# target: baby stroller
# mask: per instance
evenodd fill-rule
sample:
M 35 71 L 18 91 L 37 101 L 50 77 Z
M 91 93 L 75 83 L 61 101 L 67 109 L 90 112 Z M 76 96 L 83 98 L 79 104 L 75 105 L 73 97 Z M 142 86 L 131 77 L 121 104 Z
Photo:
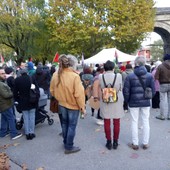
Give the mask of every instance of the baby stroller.
M 43 89 L 41 88 L 39 88 L 40 92 L 40 96 L 39 100 L 38 107 L 36 110 L 35 117 L 35 125 L 39 123 L 44 123 L 44 122 L 47 117 L 48 124 L 51 125 L 54 123 L 54 120 L 51 118 L 50 117 L 47 113 L 48 113 L 44 108 L 47 104 L 47 100 L 48 96 L 45 94 Z M 22 115 L 19 121 L 16 121 L 16 126 L 17 130 L 20 130 L 23 126 L 24 122 L 23 115 Z M 16 107 L 17 109 L 17 106 Z

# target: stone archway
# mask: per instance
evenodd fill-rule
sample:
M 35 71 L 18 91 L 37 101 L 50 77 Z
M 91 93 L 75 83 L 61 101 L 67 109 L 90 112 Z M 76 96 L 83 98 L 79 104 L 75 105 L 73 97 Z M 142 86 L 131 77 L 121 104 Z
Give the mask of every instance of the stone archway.
M 157 8 L 156 16 L 155 20 L 154 31 L 155 32 L 160 35 L 164 43 L 164 54 L 168 53 L 169 55 L 170 53 L 170 8 Z

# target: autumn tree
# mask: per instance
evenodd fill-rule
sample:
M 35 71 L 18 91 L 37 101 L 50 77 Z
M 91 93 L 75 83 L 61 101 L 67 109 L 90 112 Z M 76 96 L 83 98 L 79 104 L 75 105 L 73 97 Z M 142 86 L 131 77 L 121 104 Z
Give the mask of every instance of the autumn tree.
M 160 39 L 156 41 L 154 41 L 154 43 L 150 45 L 150 49 L 152 58 L 152 60 L 157 61 L 158 60 L 162 60 L 164 52 L 163 47 L 163 41 L 164 40 Z
M 50 40 L 55 41 L 58 45 L 58 51 L 61 53 L 71 53 L 76 55 L 80 55 L 84 51 L 86 58 L 98 52 L 103 48 L 108 47 L 116 47 L 121 50 L 127 53 L 131 53 L 132 52 L 139 47 L 144 38 L 147 36 L 147 32 L 152 32 L 154 25 L 154 19 L 155 11 L 153 8 L 154 4 L 153 0 L 118 0 L 93 0 L 89 1 L 83 0 L 49 0 L 49 18 L 47 23 L 51 34 L 53 38 Z
M 31 56 L 31 57 L 40 59 L 44 57 L 45 58 L 47 58 L 50 53 L 50 52 L 54 54 L 49 48 L 51 48 L 53 43 L 49 42 L 50 35 L 47 28 L 45 24 L 46 15 L 45 0 L 1 0 L 0 3 L 0 43 L 12 49 L 17 54 L 18 58 L 23 57 L 27 58 Z

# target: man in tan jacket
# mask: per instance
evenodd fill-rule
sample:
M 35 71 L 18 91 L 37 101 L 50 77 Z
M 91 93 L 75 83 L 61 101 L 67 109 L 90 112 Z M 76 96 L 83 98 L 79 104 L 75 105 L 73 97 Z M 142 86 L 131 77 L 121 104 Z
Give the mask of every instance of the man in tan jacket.
M 84 89 L 83 87 L 79 76 L 74 69 L 74 66 L 75 68 L 77 62 L 75 57 L 70 55 L 67 56 L 63 54 L 64 55 L 60 55 L 59 60 L 59 71 L 54 73 L 50 84 L 50 89 L 51 95 L 57 99 L 59 103 L 59 114 L 62 114 L 62 127 L 63 141 L 65 149 L 65 154 L 75 153 L 76 152 L 80 151 L 80 148 L 78 147 L 73 146 L 74 136 L 75 138 L 75 132 L 79 116 L 79 111 L 81 111 L 84 115 L 85 113 L 85 102 Z

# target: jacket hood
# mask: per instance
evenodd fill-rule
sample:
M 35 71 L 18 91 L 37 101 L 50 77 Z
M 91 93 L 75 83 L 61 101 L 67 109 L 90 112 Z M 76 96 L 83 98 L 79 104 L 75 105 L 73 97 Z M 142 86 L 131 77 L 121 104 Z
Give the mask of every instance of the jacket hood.
M 133 69 L 127 69 L 124 71 L 128 74 L 132 73 L 133 71 Z
M 170 60 L 167 60 L 163 62 L 163 64 L 169 71 L 170 69 Z
M 36 74 L 42 74 L 43 72 L 43 67 L 39 66 L 38 66 L 36 70 Z
M 137 76 L 141 76 L 146 74 L 147 72 L 146 67 L 144 66 L 137 66 L 134 68 L 134 72 Z

